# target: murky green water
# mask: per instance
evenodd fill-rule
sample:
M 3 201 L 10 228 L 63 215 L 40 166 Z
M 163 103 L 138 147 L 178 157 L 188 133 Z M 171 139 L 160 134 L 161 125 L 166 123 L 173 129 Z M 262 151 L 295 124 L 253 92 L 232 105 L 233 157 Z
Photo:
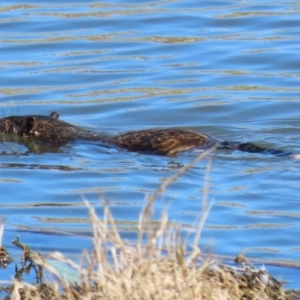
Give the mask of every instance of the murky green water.
M 66 1 L 58 3 L 34 1 L 20 2 L 3 1 L 0 8 L 0 103 L 2 115 L 23 114 L 48 114 L 53 111 L 59 111 L 62 119 L 82 127 L 112 134 L 126 131 L 156 127 L 173 127 L 188 128 L 211 135 L 222 140 L 251 141 L 263 146 L 268 146 L 300 153 L 299 137 L 299 44 L 300 6 L 298 2 L 286 1 L 152 1 L 120 2 Z M 106 198 L 125 238 L 134 239 L 136 223 L 146 195 L 154 192 L 162 181 L 192 159 L 189 155 L 172 158 L 138 154 L 86 143 L 74 143 L 58 150 L 41 147 L 29 152 L 26 146 L 3 140 L 0 146 L 0 161 L 1 215 L 5 225 L 3 243 L 17 259 L 19 253 L 9 242 L 19 234 L 22 241 L 43 252 L 58 250 L 74 257 L 84 249 L 92 246 L 86 206 L 82 202 L 82 195 L 92 202 L 100 217 L 102 213 L 99 197 Z M 300 229 L 299 178 L 299 162 L 285 158 L 235 152 L 220 152 L 215 155 L 210 173 L 211 188 L 210 199 L 214 203 L 204 229 L 202 243 L 212 245 L 216 254 L 233 256 L 244 250 L 249 257 L 265 260 L 269 272 L 288 281 L 288 286 L 298 288 L 299 269 L 273 267 L 268 261 L 300 261 L 300 255 L 298 238 Z M 191 233 L 201 212 L 202 192 L 206 166 L 205 160 L 187 172 L 156 201 L 156 213 L 169 206 L 169 220 L 180 223 Z M 12 275 L 13 265 L 7 276 Z

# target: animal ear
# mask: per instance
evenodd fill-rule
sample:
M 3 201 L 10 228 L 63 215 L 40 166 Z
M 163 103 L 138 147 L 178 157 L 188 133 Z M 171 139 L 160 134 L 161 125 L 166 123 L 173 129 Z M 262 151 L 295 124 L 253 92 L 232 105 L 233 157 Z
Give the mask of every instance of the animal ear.
M 28 133 L 35 129 L 37 126 L 35 118 L 31 116 L 32 117 L 28 117 L 26 122 L 25 129 L 26 127 L 26 132 Z
M 31 136 L 33 132 L 34 132 L 37 127 L 37 123 L 34 117 L 31 116 L 27 118 L 26 123 L 25 123 L 23 128 L 20 133 L 20 136 L 24 136 L 26 137 Z
M 59 117 L 59 113 L 55 111 L 56 112 L 52 112 L 50 115 L 50 117 L 52 117 L 58 119 Z

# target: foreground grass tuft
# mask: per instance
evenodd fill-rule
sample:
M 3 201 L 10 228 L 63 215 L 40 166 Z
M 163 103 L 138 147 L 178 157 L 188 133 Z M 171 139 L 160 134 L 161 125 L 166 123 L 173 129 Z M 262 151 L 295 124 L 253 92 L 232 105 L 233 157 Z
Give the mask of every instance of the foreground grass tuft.
M 216 261 L 209 255 L 203 255 L 199 246 L 202 228 L 210 207 L 205 193 L 203 200 L 203 213 L 199 223 L 199 229 L 195 235 L 195 239 L 190 251 L 187 251 L 186 239 L 180 228 L 169 228 L 167 214 L 162 212 L 160 220 L 153 222 L 152 217 L 152 207 L 157 195 L 195 163 L 196 159 L 192 164 L 183 168 L 176 174 L 163 183 L 155 194 L 150 196 L 139 221 L 138 237 L 135 244 L 129 243 L 120 236 L 108 206 L 104 202 L 104 219 L 99 219 L 94 210 L 84 198 L 88 208 L 93 232 L 93 251 L 82 253 L 82 261 L 79 263 L 72 261 L 58 252 L 51 253 L 42 256 L 25 245 L 18 238 L 12 243 L 22 250 L 22 260 L 21 267 L 16 267 L 13 281 L 7 285 L 0 288 L 4 299 L 23 300 L 27 299 L 60 300 L 157 300 L 190 300 L 194 299 L 217 300 L 241 299 L 246 300 L 255 299 L 259 300 L 270 299 L 298 299 L 300 294 L 296 291 L 285 291 L 280 283 L 265 271 L 256 269 L 245 257 L 239 255 L 236 261 L 236 267 L 226 266 Z M 65 273 L 57 270 L 54 261 L 69 267 L 78 276 L 77 281 L 70 281 Z M 0 259 L 2 269 L 10 262 L 9 254 L 1 247 Z M 36 281 L 33 285 L 23 281 L 23 275 L 29 272 L 35 272 Z M 208 191 L 208 180 L 206 180 L 204 189 Z M 209 159 L 208 169 L 211 167 Z
M 146 243 L 133 245 L 123 240 L 116 229 L 113 219 L 107 207 L 105 209 L 105 217 L 102 221 L 98 219 L 93 209 L 89 207 L 94 236 L 94 251 L 83 253 L 83 260 L 81 265 L 74 262 L 57 252 L 51 253 L 43 256 L 31 250 L 28 246 L 21 244 L 20 239 L 12 242 L 22 250 L 22 268 L 16 268 L 15 280 L 9 285 L 1 288 L 3 295 L 5 299 L 68 299 L 72 300 L 99 299 L 107 300 L 162 299 L 214 299 L 218 300 L 241 299 L 297 299 L 300 295 L 295 291 L 285 291 L 279 282 L 265 271 L 256 269 L 243 257 L 243 266 L 234 268 L 220 264 L 208 256 L 204 260 L 200 249 L 196 247 L 191 252 L 187 252 L 185 243 L 180 232 L 166 228 L 167 222 L 167 217 L 164 213 L 161 220 L 152 227 L 151 234 L 147 234 Z M 54 260 L 69 266 L 78 273 L 78 282 L 71 282 L 66 279 L 66 275 L 57 271 L 53 264 Z M 34 285 L 22 281 L 22 275 L 28 271 L 35 272 L 37 281 Z

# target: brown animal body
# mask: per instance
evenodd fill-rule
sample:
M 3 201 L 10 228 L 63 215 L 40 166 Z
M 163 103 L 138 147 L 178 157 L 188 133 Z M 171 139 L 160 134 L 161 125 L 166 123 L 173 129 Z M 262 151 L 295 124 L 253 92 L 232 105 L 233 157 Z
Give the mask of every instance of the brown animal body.
M 109 145 L 114 145 L 132 151 L 160 154 L 159 155 L 175 156 L 181 152 L 196 148 L 202 148 L 206 149 L 214 145 L 220 148 L 234 149 L 249 152 L 269 152 L 278 156 L 288 154 L 280 150 L 266 149 L 255 145 L 251 143 L 237 143 L 221 142 L 205 134 L 195 132 L 195 131 L 180 129 L 151 129 L 131 132 L 119 135 L 113 136 L 104 135 L 81 129 L 69 123 L 59 120 L 59 113 L 53 112 L 48 116 L 38 115 L 16 116 L 12 116 L 0 119 L 0 131 L 3 134 L 11 134 L 45 143 L 52 145 L 62 146 L 72 141 L 80 140 L 87 141 L 100 142 Z

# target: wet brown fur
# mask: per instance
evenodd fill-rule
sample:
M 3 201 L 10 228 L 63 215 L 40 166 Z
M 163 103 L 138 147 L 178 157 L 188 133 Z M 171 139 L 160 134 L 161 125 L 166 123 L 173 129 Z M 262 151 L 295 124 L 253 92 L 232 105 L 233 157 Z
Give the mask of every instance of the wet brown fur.
M 114 136 L 108 136 L 95 133 L 81 129 L 73 125 L 58 119 L 59 114 L 54 112 L 47 116 L 38 115 L 18 116 L 13 116 L 4 118 L 0 120 L 0 132 L 7 134 L 14 134 L 26 138 L 30 138 L 53 145 L 63 145 L 76 140 L 96 141 L 117 146 L 132 151 L 154 153 L 162 155 L 175 156 L 180 152 L 188 150 L 197 147 L 208 147 L 214 140 L 207 135 L 198 133 L 190 130 L 176 129 L 153 129 L 131 132 Z
M 188 130 L 180 129 L 151 129 L 131 132 L 113 136 L 104 135 L 85 130 L 63 121 L 59 120 L 59 115 L 56 111 L 47 116 L 39 115 L 17 116 L 13 116 L 0 119 L 0 133 L 17 135 L 18 136 L 31 139 L 52 145 L 60 146 L 72 141 L 81 140 L 99 142 L 109 145 L 114 145 L 132 151 L 151 153 L 170 156 L 175 156 L 180 152 L 196 148 L 208 148 L 216 144 L 220 148 L 233 149 L 246 152 L 259 153 L 265 152 L 279 156 L 284 156 L 290 154 L 280 150 L 262 148 L 252 143 L 244 143 L 220 142 L 207 135 Z
M 0 132 L 7 134 L 15 134 L 19 136 L 29 138 L 33 138 L 39 141 L 54 145 L 61 145 L 66 144 L 71 141 L 78 140 L 87 140 L 94 141 L 101 140 L 101 136 L 95 133 L 90 132 L 79 128 L 73 125 L 58 119 L 58 115 L 55 111 L 49 116 L 36 115 L 26 116 L 13 116 L 4 118 L 0 120 Z
M 131 151 L 148 152 L 152 152 L 165 155 L 172 156 L 176 156 L 180 152 L 199 147 L 207 148 L 211 142 L 212 138 L 207 135 L 198 133 L 193 131 L 180 129 L 151 129 L 147 130 L 137 131 L 123 134 L 110 138 L 109 141 L 115 145 L 125 148 Z

